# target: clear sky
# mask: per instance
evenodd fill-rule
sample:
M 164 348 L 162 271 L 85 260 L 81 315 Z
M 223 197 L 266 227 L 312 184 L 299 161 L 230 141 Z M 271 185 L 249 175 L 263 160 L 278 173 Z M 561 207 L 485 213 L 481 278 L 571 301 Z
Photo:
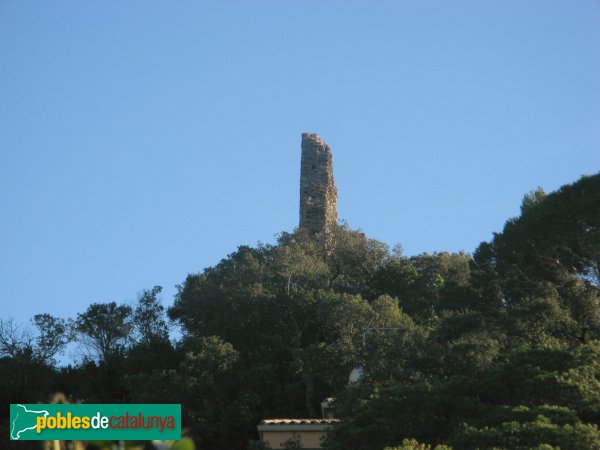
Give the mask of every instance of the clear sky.
M 473 250 L 518 213 L 523 194 L 541 185 L 548 191 L 600 170 L 600 1 L 486 1 L 191 1 L 66 1 L 0 0 L 0 317 L 26 322 L 33 314 L 44 312 L 71 318 L 94 302 L 131 302 L 142 289 L 162 284 L 164 304 L 171 304 L 176 284 L 234 251 L 238 245 L 274 241 L 276 232 L 293 230 L 298 220 L 301 132 L 318 132 L 333 150 L 340 217 L 369 236 L 392 245 L 400 243 L 409 255 L 423 252 Z

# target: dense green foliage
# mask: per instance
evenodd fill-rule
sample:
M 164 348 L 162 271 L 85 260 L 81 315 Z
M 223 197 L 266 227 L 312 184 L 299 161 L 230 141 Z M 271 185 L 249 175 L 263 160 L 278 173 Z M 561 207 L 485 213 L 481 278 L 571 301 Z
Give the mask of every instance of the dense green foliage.
M 257 438 L 256 425 L 262 419 L 272 417 L 318 417 L 321 399 L 335 395 L 337 412 L 344 419 L 323 444 L 328 449 L 546 449 L 600 449 L 600 196 L 600 175 L 584 178 L 551 194 L 538 190 L 524 196 L 520 217 L 508 221 L 503 231 L 478 247 L 474 254 L 442 252 L 409 257 L 342 225 L 330 236 L 311 237 L 299 232 L 281 234 L 274 245 L 242 246 L 214 266 L 186 278 L 168 312 L 159 304 L 160 287 L 144 292 L 134 307 L 114 303 L 92 304 L 73 321 L 38 314 L 34 319 L 38 332 L 30 336 L 9 321 L 0 322 L 0 393 L 4 403 L 46 401 L 53 392 L 63 391 L 73 400 L 92 402 L 182 402 L 185 425 L 200 448 L 241 449 Z M 74 366 L 55 368 L 54 356 L 72 339 L 86 352 Z M 169 320 L 181 325 L 181 339 L 174 343 L 169 338 Z M 357 384 L 347 381 L 351 370 L 363 367 L 363 376 Z

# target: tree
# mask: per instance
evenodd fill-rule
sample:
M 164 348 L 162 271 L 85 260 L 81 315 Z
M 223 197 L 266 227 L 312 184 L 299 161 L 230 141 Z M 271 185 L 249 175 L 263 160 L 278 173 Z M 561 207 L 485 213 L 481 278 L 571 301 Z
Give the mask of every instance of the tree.
M 428 444 L 424 444 L 420 443 L 414 439 L 404 439 L 401 446 L 392 448 L 388 446 L 385 450 L 451 450 L 453 448 L 442 445 L 438 445 L 433 448 Z
M 290 450 L 299 449 L 303 448 L 300 437 L 294 433 L 293 432 L 292 436 L 287 439 L 279 444 L 281 445 L 283 449 Z
M 30 331 L 26 328 L 21 327 L 12 319 L 5 320 L 0 318 L 0 356 L 14 358 L 25 358 L 30 359 L 33 353 L 33 343 L 34 339 Z
M 63 350 L 68 343 L 72 341 L 74 337 L 73 332 L 73 325 L 71 321 L 55 317 L 49 314 L 38 314 L 33 317 L 32 321 L 38 332 L 35 341 L 34 357 L 39 361 L 43 363 L 51 363 L 54 357 Z
M 78 334 L 83 345 L 91 351 L 95 357 L 105 362 L 108 357 L 121 354 L 130 338 L 133 327 L 131 315 L 132 315 L 132 308 L 126 305 L 118 305 L 114 302 L 108 303 L 95 303 L 90 305 L 84 313 L 78 314 L 75 327 Z
M 525 213 L 533 207 L 543 201 L 546 197 L 546 193 L 542 187 L 538 187 L 538 188 L 527 193 L 524 197 L 522 201 L 521 208 L 521 214 Z
M 408 258 L 397 252 L 380 265 L 369 282 L 375 295 L 386 294 L 398 298 L 402 309 L 416 320 L 420 322 L 425 322 L 435 317 L 443 310 L 460 310 L 474 307 L 474 299 L 470 291 L 470 266 L 471 256 L 465 253 L 453 253 L 441 252 L 430 255 L 426 253 Z
M 256 408 L 255 399 L 247 389 L 247 385 L 240 369 L 240 354 L 231 344 L 216 336 L 209 336 L 188 341 L 185 356 L 176 370 L 156 370 L 151 373 L 132 375 L 128 381 L 132 394 L 132 401 L 146 403 L 178 402 L 186 405 L 181 414 L 185 425 L 194 435 L 199 436 L 204 448 L 217 448 L 225 450 L 244 448 L 248 439 L 246 424 L 253 421 L 250 411 Z
M 56 388 L 86 402 L 184 403 L 184 424 L 205 448 L 238 449 L 257 437 L 256 423 L 268 417 L 317 417 L 321 399 L 335 395 L 336 413 L 344 419 L 324 443 L 327 449 L 357 448 L 367 450 L 396 446 L 400 449 L 486 449 L 499 448 L 549 450 L 598 448 L 600 413 L 600 295 L 597 271 L 600 252 L 599 176 L 588 177 L 547 196 L 540 190 L 525 195 L 519 217 L 508 221 L 502 233 L 480 246 L 474 254 L 439 252 L 408 257 L 343 225 L 316 239 L 301 231 L 281 234 L 275 245 L 241 246 L 214 266 L 187 277 L 167 314 L 183 326 L 182 340 L 171 343 L 158 286 L 142 292 L 133 308 L 115 303 L 93 304 L 76 318 L 75 327 L 79 341 L 88 345 L 96 360 L 84 359 L 78 365 L 56 369 L 49 365 L 69 338 L 69 321 L 42 314 L 32 320 L 38 332 L 0 320 L 0 395 L 5 403 L 42 401 Z M 361 380 L 348 384 L 348 376 L 353 368 L 363 367 Z
M 546 449 L 551 450 L 555 449 L 566 450 L 594 450 L 600 448 L 600 433 L 597 426 L 592 424 L 583 424 L 577 420 L 573 423 L 556 423 L 543 414 L 538 414 L 535 418 L 508 421 L 496 426 L 479 428 L 464 424 L 451 440 L 452 444 L 457 448 L 468 450 L 491 450 L 501 448 L 516 450 Z M 516 412 L 523 412 L 523 408 Z M 543 413 L 545 411 L 535 411 Z
M 36 314 L 31 321 L 38 333 L 33 332 L 30 328 L 17 325 L 13 319 L 4 320 L 0 319 L 0 356 L 29 360 L 33 360 L 40 363 L 51 365 L 55 356 L 72 340 L 72 324 L 67 320 L 55 317 L 49 314 Z
M 137 305 L 133 311 L 131 322 L 138 342 L 147 345 L 157 342 L 169 341 L 169 328 L 165 316 L 165 310 L 159 301 L 158 296 L 162 290 L 162 286 L 155 286 L 150 290 L 144 290 L 142 294 L 138 297 Z
M 556 319 L 544 330 L 553 336 L 576 343 L 600 338 L 600 174 L 582 178 L 573 184 L 564 186 L 556 192 L 546 195 L 540 190 L 527 194 L 524 198 L 520 217 L 508 220 L 501 234 L 495 234 L 492 242 L 481 244 L 475 253 L 473 263 L 475 272 L 474 283 L 475 290 L 499 310 L 506 313 L 505 317 L 509 322 L 522 321 L 523 327 L 518 323 L 509 326 L 526 330 L 529 311 L 541 311 L 536 305 L 546 303 L 555 314 Z M 519 338 L 531 342 L 539 341 L 539 333 L 531 336 L 524 332 Z
M 397 445 L 405 439 L 414 439 L 432 445 L 445 443 L 454 447 L 467 450 L 499 448 L 522 449 L 536 448 L 543 445 L 571 449 L 587 449 L 598 448 L 600 435 L 596 426 L 600 419 L 600 342 L 596 341 L 570 349 L 567 345 L 554 342 L 530 348 L 523 348 L 513 351 L 506 362 L 499 362 L 477 373 L 456 375 L 436 380 L 405 381 L 377 390 L 370 399 L 355 409 L 327 438 L 325 448 L 332 450 L 346 448 L 377 449 L 387 446 Z
M 495 234 L 492 242 L 479 248 L 476 254 L 484 251 L 485 255 L 479 262 L 500 276 L 502 280 L 500 287 L 507 302 L 518 300 L 522 295 L 533 292 L 540 281 L 548 281 L 562 287 L 572 283 L 572 274 L 590 286 L 598 286 L 598 268 L 600 261 L 600 174 L 582 178 L 575 183 L 563 186 L 556 192 L 546 195 L 538 191 L 524 196 L 521 217 L 508 220 L 502 233 Z

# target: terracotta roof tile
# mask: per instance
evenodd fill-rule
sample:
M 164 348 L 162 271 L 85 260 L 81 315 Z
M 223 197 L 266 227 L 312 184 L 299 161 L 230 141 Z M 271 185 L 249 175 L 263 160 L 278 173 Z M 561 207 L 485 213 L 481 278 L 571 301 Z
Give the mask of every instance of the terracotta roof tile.
M 261 421 L 259 425 L 328 425 L 338 423 L 340 419 L 329 419 L 307 418 L 278 418 L 276 419 L 266 419 Z

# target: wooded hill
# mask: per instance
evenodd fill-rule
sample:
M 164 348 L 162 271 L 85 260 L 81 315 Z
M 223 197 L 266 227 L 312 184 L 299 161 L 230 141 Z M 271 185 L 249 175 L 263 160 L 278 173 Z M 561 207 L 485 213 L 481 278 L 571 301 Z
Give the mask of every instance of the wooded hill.
M 38 332 L 28 337 L 8 320 L 0 322 L 0 393 L 3 404 L 45 402 L 58 390 L 72 399 L 85 402 L 182 403 L 184 423 L 200 449 L 231 449 L 258 448 L 256 426 L 261 419 L 272 417 L 318 417 L 320 400 L 334 395 L 338 414 L 343 420 L 324 443 L 326 449 L 424 449 L 426 444 L 463 449 L 600 449 L 600 175 L 588 176 L 547 196 L 541 189 L 524 196 L 520 217 L 508 220 L 503 230 L 470 254 L 440 252 L 409 257 L 346 226 L 338 226 L 328 238 L 282 232 L 275 245 L 242 246 L 215 265 L 186 278 L 168 312 L 159 304 L 160 287 L 145 292 L 134 307 L 113 303 L 93 304 L 72 320 L 37 314 L 33 320 Z M 90 353 L 71 367 L 55 367 L 54 355 L 73 339 Z M 169 338 L 169 319 L 182 326 L 182 338 L 173 343 Z M 359 383 L 348 384 L 348 376 L 356 366 L 365 370 Z M 7 416 L 3 416 L 3 433 L 7 437 Z

